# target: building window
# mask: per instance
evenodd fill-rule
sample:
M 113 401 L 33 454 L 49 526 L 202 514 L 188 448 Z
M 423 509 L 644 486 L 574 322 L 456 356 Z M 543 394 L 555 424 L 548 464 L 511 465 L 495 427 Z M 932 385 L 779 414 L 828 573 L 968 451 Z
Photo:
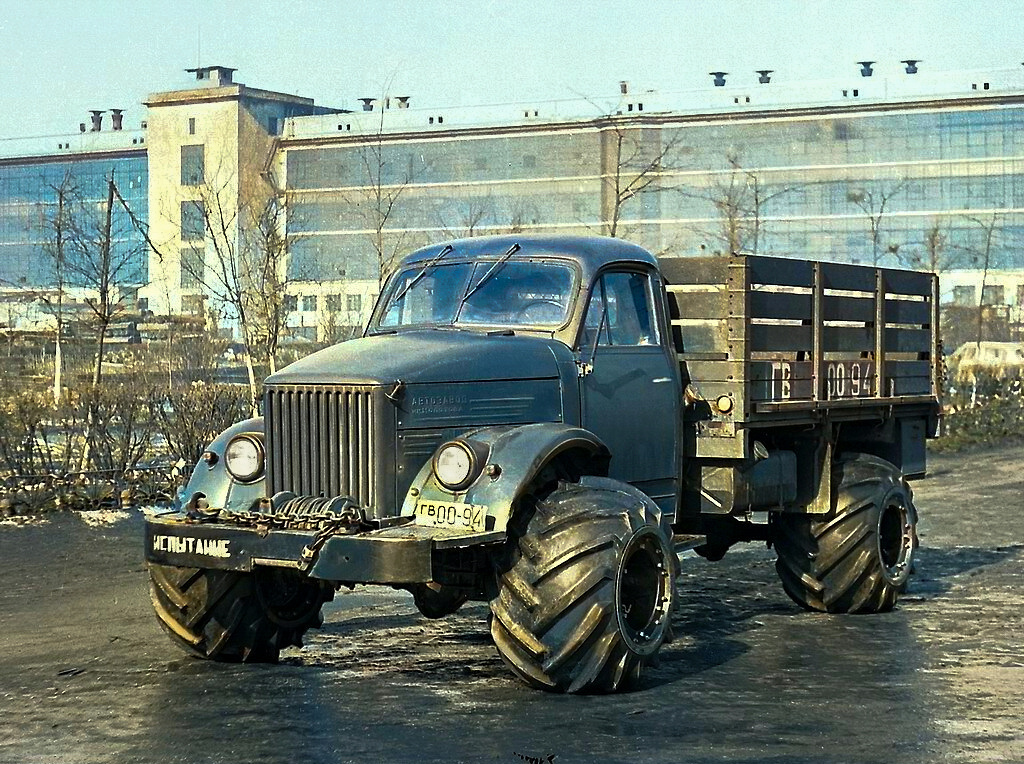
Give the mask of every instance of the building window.
M 355 312 L 360 312 L 362 308 L 362 295 L 358 294 L 351 294 L 346 296 L 346 306 L 348 311 Z
M 179 287 L 184 288 L 196 288 L 201 286 L 205 277 L 205 253 L 202 249 L 191 247 L 180 250 L 180 270 Z
M 305 312 L 315 312 L 317 309 L 317 295 L 305 295 L 302 300 L 302 310 Z
M 340 294 L 329 294 L 325 296 L 326 304 L 326 310 L 329 312 L 338 312 L 342 310 L 342 302 Z
M 181 186 L 195 186 L 204 183 L 204 145 L 198 145 L 182 145 L 181 150 L 181 160 L 180 164 L 181 178 Z
M 976 290 L 974 286 L 968 285 L 962 285 L 953 287 L 953 302 L 955 305 L 966 306 L 977 304 L 975 299 Z
M 181 205 L 181 241 L 192 241 L 203 240 L 205 233 L 205 208 L 202 201 L 183 201 Z
M 183 295 L 181 303 L 182 313 L 189 315 L 201 316 L 203 313 L 204 295 Z
M 284 298 L 283 305 L 285 312 L 294 312 L 298 310 L 298 296 L 293 294 L 287 294 Z
M 188 118 L 188 135 L 196 135 L 196 122 L 195 118 Z
M 982 296 L 982 304 L 991 306 L 1004 305 L 1004 287 L 1001 285 L 987 285 L 983 287 Z

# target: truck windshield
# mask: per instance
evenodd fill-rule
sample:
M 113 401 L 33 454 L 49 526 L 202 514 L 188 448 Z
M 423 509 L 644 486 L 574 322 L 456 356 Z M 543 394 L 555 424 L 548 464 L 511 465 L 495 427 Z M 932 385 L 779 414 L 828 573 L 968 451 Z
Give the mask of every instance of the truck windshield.
M 392 283 L 387 301 L 379 313 L 376 324 L 378 328 L 392 329 L 408 326 L 464 325 L 496 327 L 552 329 L 562 325 L 567 317 L 573 292 L 573 269 L 564 263 L 533 260 L 509 260 L 498 263 L 491 261 L 440 263 L 424 274 L 422 267 L 414 266 L 400 273 Z

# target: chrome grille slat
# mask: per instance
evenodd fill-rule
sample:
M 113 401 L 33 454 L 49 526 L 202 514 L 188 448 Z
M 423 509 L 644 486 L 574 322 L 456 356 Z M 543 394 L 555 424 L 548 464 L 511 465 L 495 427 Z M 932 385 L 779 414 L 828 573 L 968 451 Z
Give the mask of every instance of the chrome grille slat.
M 379 387 L 332 385 L 282 385 L 267 387 L 265 398 L 265 430 L 267 438 L 269 492 L 290 491 L 300 495 L 348 496 L 376 512 L 393 513 L 394 465 L 379 465 L 376 460 L 392 453 L 383 444 L 394 438 L 395 414 Z

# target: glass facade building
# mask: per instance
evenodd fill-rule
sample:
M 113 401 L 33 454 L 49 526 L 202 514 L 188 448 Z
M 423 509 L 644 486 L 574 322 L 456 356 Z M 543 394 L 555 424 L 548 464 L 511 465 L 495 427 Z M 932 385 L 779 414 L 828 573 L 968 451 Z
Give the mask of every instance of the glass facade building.
M 452 236 L 518 231 L 615 234 L 633 239 L 653 250 L 689 254 L 733 249 L 799 258 L 908 266 L 1024 269 L 1024 104 L 958 99 L 942 105 L 905 103 L 871 109 L 827 108 L 720 116 L 650 113 L 566 121 L 540 132 L 524 124 L 490 127 L 487 131 L 449 129 L 442 140 L 416 129 L 334 138 L 331 144 L 305 148 L 302 140 L 284 141 L 297 274 L 319 279 L 376 277 L 375 237 L 385 250 L 403 249 Z
M 843 83 L 716 88 L 685 94 L 629 93 L 625 85 L 614 99 L 440 109 L 409 108 L 409 99 L 382 99 L 363 110 L 343 111 L 233 83 L 227 68 L 222 81 L 151 96 L 149 130 L 88 132 L 68 138 L 0 140 L 0 288 L 52 286 L 55 190 L 66 182 L 75 189 L 77 205 L 93 226 L 103 210 L 110 173 L 138 221 L 154 225 L 150 235 L 173 253 L 163 265 L 118 204 L 113 210 L 114 247 L 132 262 L 117 278 L 122 284 L 144 284 L 159 313 L 202 303 L 198 280 L 177 273 L 178 255 L 202 263 L 210 257 L 211 243 L 190 212 L 199 209 L 189 194 L 230 170 L 237 176 L 239 205 L 257 183 L 271 178 L 286 207 L 290 304 L 301 336 L 321 336 L 326 316 L 350 331 L 366 317 L 382 276 L 399 256 L 419 246 L 457 237 L 509 232 L 619 235 L 658 253 L 701 254 L 734 250 L 799 258 L 928 268 L 952 275 L 943 283 L 946 300 L 1002 299 L 1020 314 L 1024 280 L 1024 71 L 984 80 L 975 75 L 875 77 Z M 967 273 L 1020 272 L 1021 278 L 992 279 L 969 296 Z M 233 149 L 225 169 L 226 135 L 238 146 L 267 146 L 267 160 Z M 236 111 L 220 110 L 224 96 L 237 99 Z M 241 139 L 238 125 L 260 136 Z
M 56 285 L 55 245 L 57 236 L 59 200 L 63 188 L 67 216 L 64 235 L 67 243 L 66 259 L 73 259 L 71 239 L 75 236 L 95 239 L 104 221 L 108 193 L 107 180 L 112 176 L 119 192 L 138 221 L 144 224 L 148 217 L 148 161 L 144 149 L 99 156 L 89 153 L 64 153 L 56 156 L 0 159 L 0 288 L 46 288 Z M 115 202 L 111 218 L 112 262 L 119 265 L 115 280 L 122 286 L 139 287 L 148 281 L 148 252 L 144 238 L 122 205 Z M 75 272 L 73 267 L 65 276 L 69 286 L 87 286 Z

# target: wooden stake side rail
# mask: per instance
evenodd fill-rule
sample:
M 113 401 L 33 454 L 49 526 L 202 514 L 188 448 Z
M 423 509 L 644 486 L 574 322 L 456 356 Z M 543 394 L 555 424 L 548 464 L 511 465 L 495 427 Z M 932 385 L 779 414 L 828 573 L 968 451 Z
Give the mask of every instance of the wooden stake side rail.
M 836 263 L 822 263 L 755 255 L 708 257 L 663 257 L 660 261 L 668 292 L 673 334 L 680 359 L 701 395 L 710 402 L 725 394 L 734 398 L 730 421 L 768 424 L 779 412 L 936 404 L 938 389 L 938 280 L 930 273 Z

